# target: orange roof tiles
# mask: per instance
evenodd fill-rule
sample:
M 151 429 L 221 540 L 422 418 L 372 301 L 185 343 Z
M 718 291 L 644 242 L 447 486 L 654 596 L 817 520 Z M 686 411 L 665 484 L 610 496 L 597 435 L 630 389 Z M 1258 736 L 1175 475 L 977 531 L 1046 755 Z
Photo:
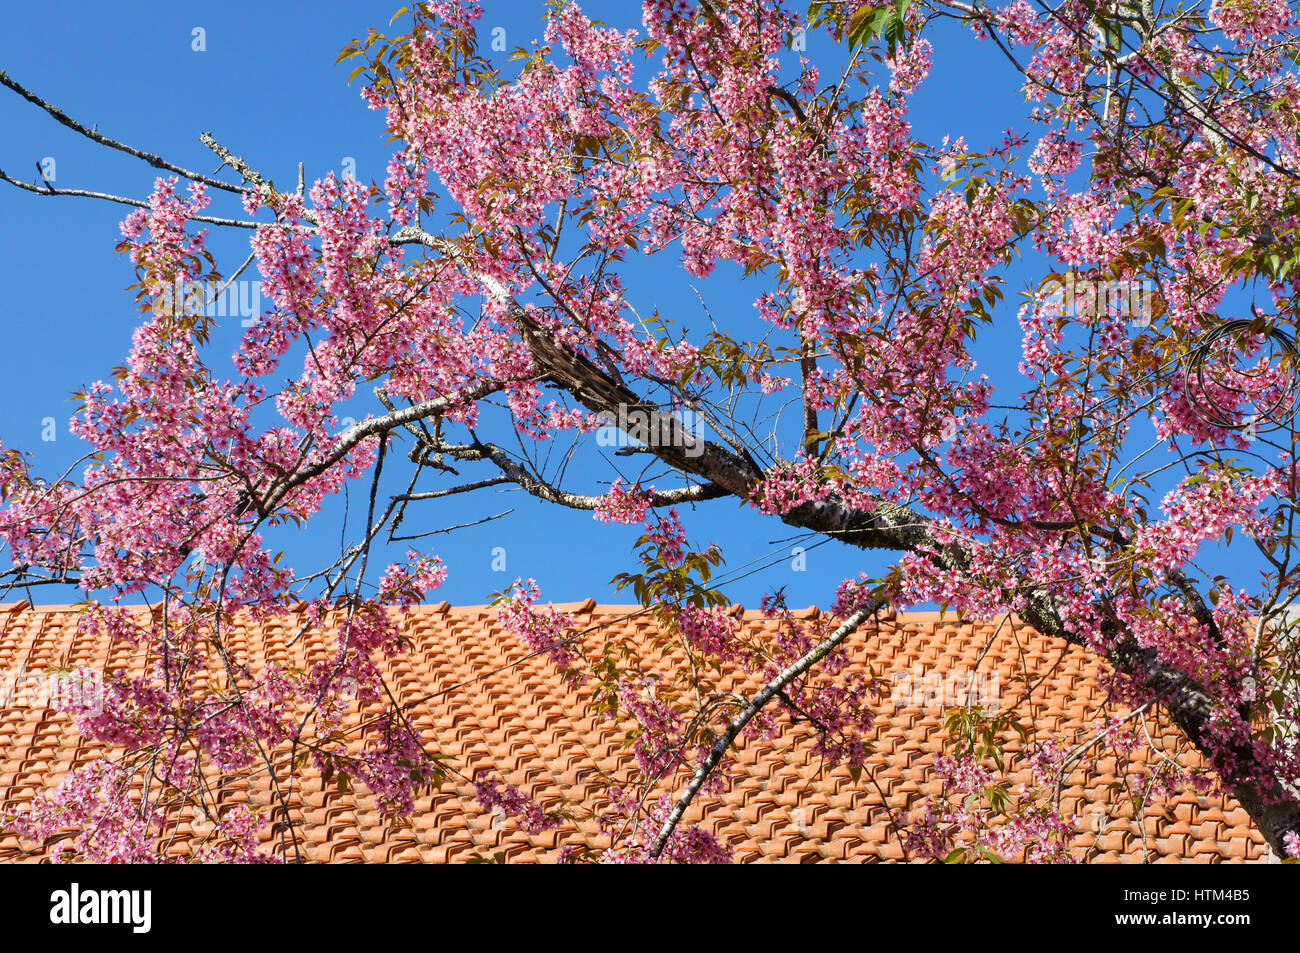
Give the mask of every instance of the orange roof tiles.
M 901 677 L 921 675 L 919 695 L 881 699 L 872 755 L 859 784 L 842 768 L 829 770 L 787 732 L 768 742 L 748 742 L 736 752 L 734 781 L 726 794 L 687 814 L 730 845 L 737 862 L 870 862 L 902 859 L 902 850 L 889 830 L 890 811 L 906 812 L 938 788 L 926 772 L 946 738 L 937 690 L 952 673 L 977 670 L 1017 700 L 1031 686 L 1021 710 L 1064 746 L 1087 739 L 1105 710 L 1097 659 L 1019 624 L 960 623 L 930 612 L 883 617 L 877 628 L 860 630 L 850 642 L 854 663 L 900 684 Z M 564 801 L 588 805 L 602 791 L 598 776 L 625 773 L 632 756 L 621 744 L 625 728 L 596 716 L 589 689 L 568 687 L 544 659 L 530 658 L 517 639 L 499 628 L 487 607 L 454 608 L 445 603 L 413 609 L 405 623 L 414 650 L 381 666 L 392 691 L 436 750 L 464 773 L 489 767 L 551 809 Z M 310 766 L 290 799 L 308 862 L 436 862 L 486 859 L 501 851 L 507 861 L 553 861 L 560 846 L 606 847 L 609 840 L 588 820 L 532 836 L 478 806 L 470 783 L 458 778 L 420 799 L 410 827 L 388 831 L 367 793 L 325 785 Z M 1130 767 L 1106 758 L 1076 767 L 1061 792 L 1062 816 L 1075 818 L 1077 853 L 1089 862 L 1262 861 L 1268 850 L 1243 809 L 1230 799 L 1185 792 L 1159 802 L 1135 820 L 1132 805 L 1109 786 Z M 84 664 L 142 672 L 148 660 L 128 642 L 109 643 L 78 633 L 75 609 L 0 605 L 0 704 L 5 674 Z M 0 707 L 0 810 L 12 809 L 106 749 L 81 740 L 68 718 L 47 708 Z M 292 617 L 259 624 L 242 621 L 229 634 L 233 652 L 256 671 L 269 660 L 299 666 L 327 657 L 328 633 L 314 631 L 290 647 L 285 644 L 298 627 Z M 588 644 L 613 636 L 646 639 L 654 624 L 635 607 L 598 605 L 591 601 L 556 608 L 574 613 L 580 625 L 597 627 Z M 258 808 L 272 803 L 264 773 L 225 782 L 218 795 L 223 807 L 242 801 Z M 166 834 L 172 855 L 187 857 L 211 825 L 189 809 Z M 0 833 L 0 862 L 40 860 L 46 852 Z M 1148 726 L 1157 748 L 1189 758 L 1176 730 L 1156 723 Z M 774 624 L 748 612 L 744 624 L 759 631 Z

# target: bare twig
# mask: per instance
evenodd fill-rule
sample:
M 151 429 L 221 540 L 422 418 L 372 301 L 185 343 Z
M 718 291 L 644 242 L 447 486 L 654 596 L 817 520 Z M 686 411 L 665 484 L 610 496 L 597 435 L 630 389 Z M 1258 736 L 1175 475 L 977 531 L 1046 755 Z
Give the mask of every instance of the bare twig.
M 225 182 L 174 164 L 153 153 L 138 149 L 99 133 L 96 128 L 88 128 L 70 117 L 57 107 L 32 92 L 11 78 L 6 71 L 0 70 L 0 85 L 6 86 L 46 112 L 58 122 L 94 142 L 125 153 L 148 163 L 153 167 L 173 172 L 190 180 L 232 193 L 243 194 L 252 190 Z

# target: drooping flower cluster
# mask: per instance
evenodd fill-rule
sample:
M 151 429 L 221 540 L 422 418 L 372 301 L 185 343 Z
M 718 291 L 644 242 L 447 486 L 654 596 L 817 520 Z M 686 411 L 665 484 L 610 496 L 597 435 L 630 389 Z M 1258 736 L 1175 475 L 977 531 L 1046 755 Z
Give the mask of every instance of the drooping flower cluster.
M 78 857 L 92 863 L 152 863 L 155 859 L 155 839 L 163 819 L 159 814 L 141 805 L 131 791 L 131 778 L 126 770 L 111 761 L 100 759 L 72 771 L 52 791 L 39 794 L 31 807 L 5 819 L 5 826 L 25 837 L 41 843 L 63 833 L 72 834 L 51 856 L 56 863 Z
M 642 490 L 639 484 L 628 487 L 620 477 L 611 484 L 609 491 L 598 501 L 594 514 L 595 519 L 605 522 L 615 522 L 629 524 L 644 523 L 649 502 L 646 490 Z M 649 491 L 654 491 L 652 486 Z
M 577 625 L 571 615 L 557 611 L 551 604 L 545 610 L 534 608 L 541 592 L 532 578 L 522 582 L 516 580 L 510 595 L 497 609 L 497 621 L 505 630 L 514 634 L 532 651 L 546 656 L 563 670 L 570 670 L 578 660 L 570 634 Z
M 900 832 L 904 848 L 920 857 L 947 862 L 989 860 L 993 862 L 1073 863 L 1069 847 L 1075 832 L 1072 825 L 1060 817 L 1050 799 L 1051 783 L 1063 752 L 1047 747 L 1033 750 L 1027 760 L 1036 783 L 1014 787 L 997 774 L 986 761 L 969 752 L 935 757 L 931 774 L 943 784 L 938 797 L 929 799 L 908 820 Z
M 654 848 L 663 825 L 671 812 L 672 804 L 666 797 L 647 805 L 641 805 L 631 793 L 615 788 L 610 791 L 611 802 L 610 809 L 602 818 L 602 827 L 609 832 L 621 834 L 619 844 L 604 852 L 601 859 L 604 864 L 643 864 L 667 861 L 686 864 L 729 864 L 732 860 L 730 848 L 699 825 L 678 825 L 656 856 Z
M 512 785 L 504 785 L 481 770 L 474 779 L 475 797 L 486 812 L 499 811 L 507 817 L 514 818 L 522 829 L 529 833 L 537 833 L 557 827 L 562 819 L 557 813 L 548 811 L 539 803 Z

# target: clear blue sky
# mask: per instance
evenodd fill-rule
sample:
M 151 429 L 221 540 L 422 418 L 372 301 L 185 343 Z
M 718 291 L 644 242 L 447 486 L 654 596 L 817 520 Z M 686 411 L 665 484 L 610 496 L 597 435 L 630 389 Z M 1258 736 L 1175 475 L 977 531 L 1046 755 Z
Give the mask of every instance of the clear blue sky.
M 220 3 L 70 3 L 10 5 L 0 43 L 0 69 L 100 132 L 208 173 L 217 163 L 197 138 L 205 130 L 280 183 L 292 183 L 300 160 L 311 180 L 352 161 L 361 180 L 382 179 L 387 154 L 380 115 L 367 110 L 335 59 L 343 44 L 372 25 L 383 31 L 400 2 L 254 3 L 234 0 Z M 0 442 L 34 452 L 39 470 L 53 476 L 85 451 L 66 431 L 71 393 L 123 361 L 134 324 L 130 264 L 113 253 L 124 208 L 93 200 L 38 198 L 0 185 L 0 276 L 8 295 L 0 370 Z M 422 544 L 449 564 L 449 581 L 430 598 L 477 604 L 518 576 L 536 576 L 546 600 L 630 601 L 630 592 L 615 597 L 609 578 L 634 564 L 629 551 L 637 528 L 597 524 L 590 515 L 541 504 L 521 492 L 486 491 L 411 510 L 403 531 L 424 531 L 475 520 L 514 507 L 508 518 L 430 538 Z M 702 517 L 688 523 L 694 541 L 721 544 L 731 573 L 762 569 L 723 589 L 733 599 L 753 605 L 763 593 L 785 586 L 793 605 L 826 604 L 841 578 L 881 567 L 880 557 L 830 543 L 807 552 L 806 572 L 793 571 L 789 528 L 723 500 L 702 506 Z M 993 46 L 947 26 L 927 33 L 936 46 L 936 69 L 914 101 L 913 123 L 926 141 L 964 134 L 974 149 L 995 145 L 1008 126 L 1023 126 L 1024 104 L 1014 72 Z M 55 185 L 145 197 L 157 172 L 143 163 L 90 144 L 5 89 L 0 92 L 0 169 L 31 181 L 37 161 L 54 159 Z M 683 270 L 667 262 L 627 278 L 640 314 L 658 309 L 698 331 L 708 327 L 700 300 Z M 1032 261 L 1014 269 L 995 333 L 981 341 L 978 354 L 994 381 L 1008 381 L 1020 351 L 1014 293 L 1036 276 Z M 302 574 L 318 569 L 320 554 L 338 547 L 343 509 L 336 506 L 309 529 L 274 539 Z M 751 303 L 761 289 L 724 276 L 695 283 L 712 315 L 727 325 L 752 321 Z M 541 35 L 541 3 L 487 0 L 484 27 L 504 27 L 511 48 Z M 247 255 L 247 233 L 213 228 L 209 242 L 226 274 Z M 606 0 L 581 5 L 589 15 L 632 27 L 640 4 Z M 226 323 L 215 336 L 208 364 L 224 374 L 239 331 L 238 320 Z M 607 475 L 585 458 L 567 489 L 597 493 Z M 837 61 L 844 53 L 823 35 L 812 35 L 808 54 Z M 352 491 L 352 531 L 360 528 L 363 483 Z M 506 550 L 506 572 L 492 572 L 492 550 Z M 56 419 L 56 440 L 41 441 L 44 420 Z M 192 50 L 195 28 L 204 30 L 205 51 Z M 465 469 L 467 480 L 489 476 L 488 470 Z M 371 566 L 387 565 L 381 552 Z

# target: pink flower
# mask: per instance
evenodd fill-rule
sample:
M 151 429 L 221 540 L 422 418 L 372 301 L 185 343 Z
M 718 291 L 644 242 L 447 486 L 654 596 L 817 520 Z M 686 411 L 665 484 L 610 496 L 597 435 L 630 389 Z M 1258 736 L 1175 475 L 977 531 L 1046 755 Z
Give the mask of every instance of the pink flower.
M 653 487 L 643 491 L 639 483 L 627 488 L 622 478 L 617 478 L 611 486 L 607 494 L 598 501 L 594 515 L 598 521 L 636 524 L 645 521 L 649 502 L 649 493 L 653 492 Z

